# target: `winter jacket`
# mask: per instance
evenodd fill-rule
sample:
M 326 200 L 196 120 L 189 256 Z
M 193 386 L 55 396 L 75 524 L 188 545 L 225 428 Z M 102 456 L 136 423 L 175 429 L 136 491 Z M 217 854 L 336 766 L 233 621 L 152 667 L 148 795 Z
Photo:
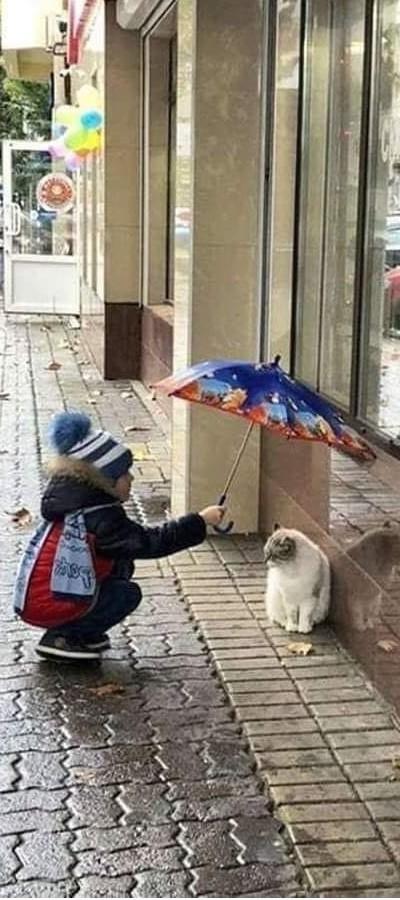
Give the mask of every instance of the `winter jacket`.
M 53 597 L 50 590 L 50 578 L 57 542 L 65 515 L 74 511 L 99 506 L 103 508 L 85 514 L 85 522 L 95 559 L 96 576 L 99 584 L 108 575 L 132 577 L 135 559 L 152 559 L 170 555 L 202 542 L 206 534 L 205 522 L 199 514 L 191 514 L 155 527 L 145 527 L 128 518 L 123 506 L 113 493 L 111 484 L 90 465 L 60 457 L 56 464 L 42 499 L 41 512 L 44 519 L 54 525 L 49 537 L 41 550 L 30 580 L 26 604 L 23 619 L 31 624 L 52 627 L 83 615 L 88 609 L 87 603 L 65 602 Z

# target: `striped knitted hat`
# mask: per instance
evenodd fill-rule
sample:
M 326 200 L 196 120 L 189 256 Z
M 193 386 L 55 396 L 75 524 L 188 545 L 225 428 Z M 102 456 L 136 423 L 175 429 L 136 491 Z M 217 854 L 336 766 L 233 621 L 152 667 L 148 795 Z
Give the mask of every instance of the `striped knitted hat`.
M 74 460 L 90 464 L 100 471 L 105 477 L 114 482 L 122 475 L 127 473 L 133 464 L 133 458 L 130 450 L 105 431 L 94 430 L 90 418 L 82 412 L 67 411 L 56 414 L 51 421 L 49 429 L 49 436 L 50 442 L 58 454 L 64 455 Z

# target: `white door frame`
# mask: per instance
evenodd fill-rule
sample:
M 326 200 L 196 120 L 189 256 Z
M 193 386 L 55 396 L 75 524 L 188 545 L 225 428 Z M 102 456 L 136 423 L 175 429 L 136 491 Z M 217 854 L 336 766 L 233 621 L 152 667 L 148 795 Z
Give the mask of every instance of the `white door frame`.
M 72 256 L 68 256 L 60 254 L 22 254 L 13 252 L 13 238 L 18 232 L 20 209 L 17 203 L 13 203 L 13 178 L 12 157 L 13 151 L 47 152 L 45 142 L 31 141 L 2 140 L 3 175 L 3 231 L 4 261 L 4 303 L 5 311 L 9 313 L 24 313 L 80 315 L 80 273 L 79 258 L 80 236 L 79 232 L 80 220 L 79 212 L 80 190 L 80 176 L 76 176 L 76 207 L 74 228 L 73 247 L 74 252 Z M 65 309 L 61 306 L 57 307 L 57 298 L 54 303 L 54 308 L 42 308 L 38 297 L 37 308 L 27 304 L 26 308 L 19 302 L 15 303 L 14 278 L 16 265 L 22 266 L 35 264 L 41 267 L 42 276 L 46 275 L 45 268 L 49 267 L 49 277 L 54 266 L 62 266 L 66 275 L 69 268 L 73 266 L 74 272 L 72 276 L 72 296 Z

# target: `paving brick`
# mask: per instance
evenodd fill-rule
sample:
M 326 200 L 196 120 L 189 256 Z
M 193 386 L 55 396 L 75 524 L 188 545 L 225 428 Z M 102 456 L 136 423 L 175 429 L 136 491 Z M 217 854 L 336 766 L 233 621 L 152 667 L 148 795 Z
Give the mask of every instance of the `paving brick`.
M 310 677 L 304 676 L 304 671 L 294 673 L 297 686 L 311 696 L 314 691 L 328 691 L 330 698 L 333 692 L 344 691 L 361 689 L 366 691 L 365 682 L 361 677 L 349 674 L 344 677 L 343 676 L 329 677 L 321 677 L 319 672 L 312 668 L 313 675 Z M 371 697 L 371 690 L 368 695 Z M 340 700 L 342 695 L 338 695 Z
M 240 720 L 249 721 L 260 721 L 274 719 L 293 718 L 291 719 L 299 718 L 304 712 L 304 708 L 300 703 L 284 705 L 275 704 L 268 706 L 249 706 L 244 704 L 240 704 L 236 707 L 235 711 Z
M 392 723 L 389 716 L 383 713 L 370 715 L 368 714 L 361 714 L 357 715 L 353 714 L 353 703 L 348 714 L 334 715 L 329 714 L 329 716 L 319 715 L 319 721 L 320 727 L 323 732 L 348 731 L 362 731 L 360 730 L 370 731 L 376 729 L 388 729 L 392 727 Z
M 169 823 L 170 806 L 165 798 L 166 789 L 164 784 L 142 784 L 139 791 L 136 783 L 123 785 L 118 796 L 118 804 L 114 803 L 116 814 L 115 819 L 113 809 L 110 825 L 117 823 L 121 815 L 121 808 L 124 813 L 123 823 L 129 824 L 140 823 L 150 821 L 154 824 Z M 104 828 L 102 817 L 91 816 L 91 808 L 88 815 L 85 809 L 80 814 L 81 824 L 97 825 L 100 820 Z M 111 796 L 115 795 L 114 789 Z
M 22 865 L 18 876 L 20 880 L 40 879 L 55 881 L 67 878 L 73 863 L 73 857 L 70 851 L 71 835 L 66 832 L 58 833 L 36 832 L 25 834 L 21 845 L 15 851 Z
M 303 822 L 318 822 L 343 821 L 355 819 L 365 819 L 369 817 L 367 811 L 362 803 L 356 801 L 350 802 L 327 803 L 289 804 L 281 806 L 279 813 L 281 818 L 286 822 L 296 823 Z
M 282 678 L 282 669 L 277 669 L 277 660 L 273 657 L 265 657 L 261 668 L 246 669 L 246 670 L 239 668 L 235 669 L 230 666 L 230 660 L 224 661 L 224 664 L 220 663 L 218 667 L 225 681 L 229 682 L 242 681 L 246 679 L 250 682 L 258 680 L 264 680 L 268 678 Z
M 317 732 L 312 732 L 308 733 L 302 734 L 256 735 L 251 737 L 251 745 L 253 750 L 262 751 L 297 750 L 307 750 L 313 748 L 324 748 L 324 742 L 322 736 Z
M 170 872 L 166 873 L 157 869 L 138 873 L 135 879 L 136 886 L 130 894 L 131 897 L 163 897 L 178 898 L 194 896 L 189 890 L 188 886 L 191 881 L 191 877 L 189 873 L 179 872 Z
M 64 881 L 52 882 L 32 880 L 25 882 L 18 881 L 17 886 L 15 881 L 11 884 L 5 887 L 0 887 L 0 897 L 4 897 L 15 898 L 18 894 L 18 900 L 21 898 L 45 898 L 45 900 L 49 898 L 66 898 L 74 895 L 77 887 L 76 883 L 72 878 L 68 881 Z
M 391 819 L 400 821 L 400 799 L 392 799 L 367 801 L 366 805 L 372 817 L 378 821 L 383 820 L 389 820 Z
M 204 781 L 187 781 L 171 782 L 165 794 L 166 798 L 171 801 L 183 799 L 200 800 L 207 800 L 219 797 L 235 797 L 239 795 L 242 797 L 256 797 L 260 798 L 260 788 L 258 782 L 252 777 L 223 776 L 216 778 L 208 778 Z
M 240 670 L 244 672 L 247 670 L 253 671 L 254 670 L 267 668 L 270 666 L 271 654 L 267 652 L 259 656 L 253 656 L 249 659 L 243 658 L 238 658 L 230 659 L 227 666 L 228 670 L 235 671 Z M 276 665 L 276 659 L 274 655 L 273 660 L 274 665 Z
M 319 733 L 318 724 L 312 719 L 305 715 L 301 718 L 289 719 L 288 720 L 254 721 L 244 722 L 242 728 L 249 736 L 260 735 L 279 735 L 309 733 L 314 732 Z
M 83 850 L 95 849 L 100 852 L 107 852 L 134 847 L 154 845 L 158 847 L 167 847 L 175 845 L 176 826 L 169 824 L 156 826 L 143 820 L 141 823 L 129 825 L 125 824 L 111 828 L 85 828 L 74 833 L 73 853 L 78 853 Z
M 288 824 L 287 829 L 291 838 L 295 844 L 302 844 L 313 845 L 319 842 L 325 842 L 332 843 L 337 841 L 356 842 L 366 840 L 370 841 L 376 839 L 377 835 L 377 831 L 371 822 L 367 820 L 359 820 L 343 821 L 339 820 L 331 822 L 310 822 L 303 824 Z
M 209 800 L 201 800 L 191 799 L 178 801 L 174 803 L 174 809 L 172 817 L 175 822 L 180 822 L 190 820 L 197 820 L 206 822 L 218 819 L 235 818 L 242 815 L 256 818 L 265 816 L 267 807 L 265 798 L 262 796 L 250 797 L 242 797 L 240 795 L 233 797 L 221 797 Z
M 289 784 L 303 784 L 324 783 L 345 781 L 345 776 L 339 766 L 331 765 L 326 766 L 291 767 L 280 769 L 279 768 L 260 771 L 261 777 L 271 785 Z
M 334 783 L 317 783 L 306 785 L 286 785 L 271 787 L 271 796 L 276 805 L 288 803 L 306 803 L 310 802 L 319 803 L 323 803 L 331 801 L 356 800 L 356 796 L 351 786 L 344 782 L 336 782 Z
M 365 886 L 369 887 L 373 886 L 377 887 L 391 885 L 400 885 L 399 871 L 393 863 L 379 863 L 365 864 L 359 865 L 351 865 L 312 867 L 308 868 L 307 872 L 312 888 L 316 890 L 333 889 L 353 889 Z
M 376 716 L 382 714 L 382 705 L 375 700 L 363 700 L 359 702 L 337 703 L 325 702 L 311 704 L 312 711 L 316 714 L 319 719 L 324 719 L 328 717 L 345 717 L 347 715 L 364 717 L 374 715 Z
M 381 745 L 400 744 L 400 732 L 396 729 L 384 729 L 382 730 L 375 730 L 370 732 L 366 731 L 358 732 L 342 732 L 330 734 L 328 739 L 331 745 L 336 748 L 353 747 L 362 747 L 362 748 Z
M 115 877 L 113 878 L 94 876 L 80 878 L 78 892 L 73 896 L 86 898 L 91 897 L 102 898 L 131 897 L 130 893 L 133 881 L 132 877 L 128 876 Z
M 178 840 L 185 854 L 185 865 L 191 869 L 198 866 L 209 865 L 216 867 L 227 867 L 237 864 L 237 858 L 241 848 L 234 841 L 231 836 L 232 824 L 228 821 L 215 821 L 211 822 L 181 822 Z
M 297 850 L 300 861 L 305 866 L 326 866 L 361 863 L 387 862 L 391 861 L 389 854 L 382 844 L 377 840 L 372 840 L 364 841 L 335 842 L 331 842 L 311 844 L 299 844 Z
M 65 821 L 68 816 L 67 811 L 59 810 L 54 812 L 50 812 L 42 810 L 29 810 L 31 811 L 11 812 L 4 814 L 0 814 L 0 835 L 6 835 L 19 834 L 29 831 L 45 831 L 52 832 L 65 830 Z
M 331 752 L 326 749 L 312 748 L 307 750 L 272 751 L 264 753 L 257 753 L 256 757 L 257 763 L 260 769 L 267 769 L 291 767 L 301 767 L 323 765 L 330 765 L 333 761 Z
M 12 877 L 19 867 L 18 859 L 15 854 L 15 848 L 18 842 L 18 839 L 16 835 L 6 836 L 0 837 L 0 885 L 6 884 Z
M 194 880 L 191 889 L 195 896 L 229 897 L 243 894 L 247 897 L 253 891 L 263 891 L 263 896 L 267 896 L 266 891 L 271 890 L 275 892 L 280 888 L 286 887 L 286 896 L 291 895 L 290 889 L 295 885 L 296 872 L 293 866 L 275 866 L 259 864 L 251 864 L 227 870 L 217 870 L 210 866 L 205 866 L 193 870 Z
M 393 778 L 394 774 L 394 770 L 392 764 L 388 762 L 383 762 L 381 763 L 369 763 L 345 764 L 344 769 L 349 779 L 353 782 L 371 781 L 375 782 L 383 780 L 389 780 Z
M 283 840 L 280 836 L 281 823 L 269 816 L 257 819 L 256 826 L 253 818 L 238 816 L 233 821 L 232 838 L 239 843 L 238 850 L 238 861 L 242 863 L 258 863 L 283 864 L 286 860 Z
M 342 764 L 362 762 L 367 763 L 368 761 L 377 762 L 393 761 L 397 757 L 399 760 L 400 754 L 399 746 L 395 744 L 389 746 L 382 745 L 378 746 L 371 746 L 344 748 L 336 749 L 336 755 Z
M 98 787 L 91 785 L 80 785 L 79 788 L 75 787 L 71 788 L 67 806 L 72 814 L 72 818 L 70 822 L 70 827 L 75 828 L 96 825 L 101 822 L 103 827 L 110 827 L 116 824 L 121 816 L 121 806 L 117 803 L 115 799 L 117 792 L 116 788 L 107 786 L 103 787 Z M 146 786 L 142 786 L 140 793 L 141 795 L 143 791 Z
M 129 875 L 134 872 L 151 868 L 156 868 L 162 871 L 177 871 L 181 870 L 182 850 L 176 847 L 162 847 L 153 846 L 149 847 L 132 847 L 127 850 L 121 850 L 110 852 L 85 851 L 80 853 L 78 863 L 75 869 L 75 876 L 78 878 L 89 875 L 97 875 L 111 877 L 116 877 L 124 874 Z
M 47 790 L 63 786 L 67 774 L 62 762 L 65 756 L 64 752 L 44 753 L 32 751 L 24 753 L 20 765 L 20 770 L 22 777 L 21 788 L 42 788 Z
M 382 781 L 378 782 L 364 782 L 355 784 L 355 788 L 361 799 L 366 800 L 381 800 L 389 798 L 400 798 L 400 781 Z
M 21 811 L 38 810 L 52 811 L 65 809 L 65 801 L 67 797 L 67 790 L 53 790 L 45 791 L 34 789 L 26 791 L 22 790 L 0 795 L 0 815 Z

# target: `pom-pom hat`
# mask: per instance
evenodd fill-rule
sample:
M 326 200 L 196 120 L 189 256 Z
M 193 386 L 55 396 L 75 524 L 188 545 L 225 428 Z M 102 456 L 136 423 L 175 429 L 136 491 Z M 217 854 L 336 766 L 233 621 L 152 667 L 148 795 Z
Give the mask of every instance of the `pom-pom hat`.
M 69 411 L 56 414 L 51 421 L 49 429 L 50 442 L 58 454 L 93 466 L 112 482 L 116 482 L 120 476 L 126 474 L 134 463 L 131 451 L 107 432 L 94 429 L 90 419 L 85 413 Z

